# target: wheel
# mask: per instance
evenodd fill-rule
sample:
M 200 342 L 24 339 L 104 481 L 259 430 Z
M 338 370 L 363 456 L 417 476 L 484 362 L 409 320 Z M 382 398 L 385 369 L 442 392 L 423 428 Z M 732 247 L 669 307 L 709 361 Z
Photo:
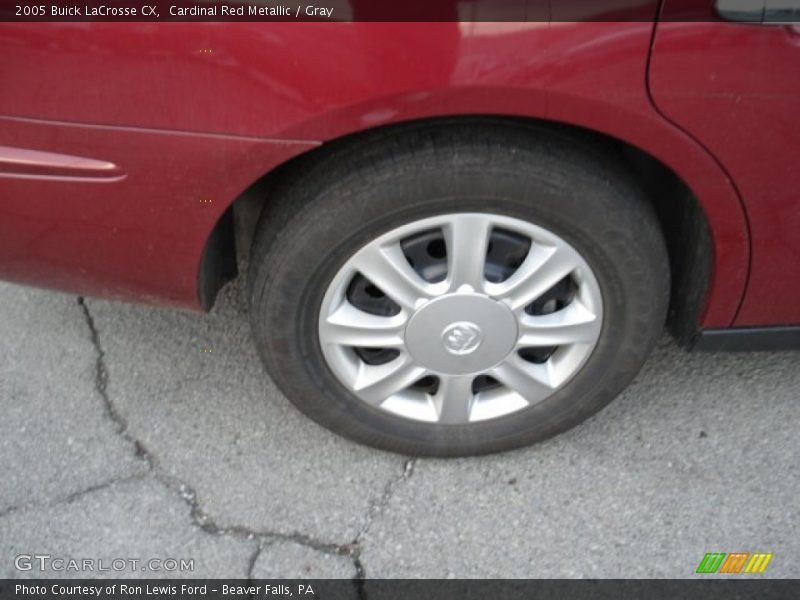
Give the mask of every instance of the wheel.
M 500 121 L 414 127 L 398 134 L 369 136 L 322 153 L 285 181 L 262 215 L 251 252 L 249 279 L 251 319 L 256 343 L 270 374 L 283 392 L 304 414 L 341 435 L 377 447 L 411 455 L 454 456 L 496 452 L 536 442 L 572 427 L 602 408 L 634 378 L 663 328 L 669 292 L 668 259 L 657 219 L 633 180 L 604 147 L 542 127 L 525 127 Z

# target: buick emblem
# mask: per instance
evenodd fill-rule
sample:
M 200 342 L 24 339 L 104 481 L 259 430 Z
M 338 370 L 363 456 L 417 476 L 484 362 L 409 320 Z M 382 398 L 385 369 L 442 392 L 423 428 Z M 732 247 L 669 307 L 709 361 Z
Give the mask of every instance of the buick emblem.
M 463 321 L 453 323 L 447 326 L 443 331 L 441 338 L 445 349 L 450 353 L 456 355 L 465 355 L 474 352 L 479 346 L 482 340 L 482 332 L 478 326 L 470 322 Z

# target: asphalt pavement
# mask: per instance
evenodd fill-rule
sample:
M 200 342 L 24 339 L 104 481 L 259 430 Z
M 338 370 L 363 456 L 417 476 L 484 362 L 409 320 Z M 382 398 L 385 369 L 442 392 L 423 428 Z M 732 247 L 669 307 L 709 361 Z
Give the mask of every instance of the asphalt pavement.
M 762 577 L 800 577 L 800 418 L 800 353 L 689 354 L 665 337 L 632 386 L 610 406 L 578 428 L 537 446 L 490 457 L 448 460 L 413 459 L 362 447 L 326 431 L 297 412 L 267 377 L 251 342 L 242 286 L 237 282 L 224 289 L 212 313 L 205 315 L 119 304 L 0 283 L 0 577 L 91 576 L 93 572 L 53 570 L 53 559 L 105 561 L 139 559 L 136 567 L 93 574 L 123 577 L 675 577 L 691 577 L 706 552 L 768 552 L 774 555 Z M 192 569 L 171 568 L 190 559 Z

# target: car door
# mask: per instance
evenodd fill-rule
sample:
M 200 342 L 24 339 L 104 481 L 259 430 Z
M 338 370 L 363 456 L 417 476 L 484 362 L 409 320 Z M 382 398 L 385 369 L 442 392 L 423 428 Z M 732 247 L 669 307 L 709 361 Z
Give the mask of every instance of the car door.
M 741 197 L 750 225 L 751 258 L 748 284 L 734 325 L 740 326 L 800 324 L 800 193 L 797 183 L 800 170 L 800 25 L 800 11 L 784 0 L 664 0 L 661 18 L 654 37 L 649 75 L 650 96 L 660 112 L 711 151 L 731 177 Z

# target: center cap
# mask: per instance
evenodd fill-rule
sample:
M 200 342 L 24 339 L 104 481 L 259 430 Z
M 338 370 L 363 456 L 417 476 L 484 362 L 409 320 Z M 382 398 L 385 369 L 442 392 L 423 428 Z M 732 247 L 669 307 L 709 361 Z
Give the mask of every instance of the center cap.
M 457 355 L 463 355 L 472 353 L 477 349 L 482 340 L 482 330 L 475 324 L 470 322 L 462 321 L 453 323 L 444 328 L 441 338 L 445 349 L 452 354 Z
M 406 329 L 406 345 L 417 364 L 439 373 L 457 375 L 476 373 L 490 368 L 502 361 L 515 346 L 518 332 L 516 320 L 512 312 L 506 305 L 479 294 L 469 293 L 456 293 L 439 297 L 422 306 L 411 318 Z

